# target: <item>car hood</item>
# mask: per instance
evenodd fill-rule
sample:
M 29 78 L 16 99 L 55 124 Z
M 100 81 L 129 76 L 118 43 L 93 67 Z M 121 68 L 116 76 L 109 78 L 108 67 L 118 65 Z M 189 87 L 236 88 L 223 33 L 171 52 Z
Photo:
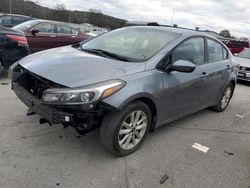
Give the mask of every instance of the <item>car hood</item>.
M 48 50 L 36 53 L 32 55 L 25 57 L 18 63 L 26 69 L 42 77 L 52 81 L 59 84 L 69 87 L 78 87 L 100 82 L 112 79 L 118 79 L 124 76 L 145 70 L 145 63 L 135 63 L 125 62 L 98 56 L 89 53 L 83 52 L 77 49 L 70 46 L 67 46 Z
M 238 62 L 240 65 L 241 66 L 246 67 L 250 67 L 250 59 L 236 57 L 234 58 L 237 64 Z

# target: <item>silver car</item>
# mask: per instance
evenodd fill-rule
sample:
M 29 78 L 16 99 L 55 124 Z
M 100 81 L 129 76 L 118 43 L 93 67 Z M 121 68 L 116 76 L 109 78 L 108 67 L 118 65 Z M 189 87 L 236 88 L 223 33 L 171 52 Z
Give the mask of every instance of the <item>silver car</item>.
M 237 62 L 239 66 L 237 79 L 239 80 L 250 81 L 250 49 L 248 48 L 244 50 L 235 57 L 236 64 Z
M 209 107 L 220 112 L 225 110 L 228 105 L 233 94 L 236 82 L 236 72 L 232 55 L 224 44 L 208 35 L 201 32 L 160 26 L 139 26 L 119 29 L 99 36 L 77 45 L 56 48 L 31 55 L 21 60 L 12 67 L 12 88 L 21 101 L 29 107 L 31 111 L 41 115 L 40 123 L 61 124 L 73 127 L 80 133 L 86 133 L 100 126 L 100 137 L 105 147 L 114 153 L 120 156 L 128 155 L 138 149 L 149 132 L 160 126 Z

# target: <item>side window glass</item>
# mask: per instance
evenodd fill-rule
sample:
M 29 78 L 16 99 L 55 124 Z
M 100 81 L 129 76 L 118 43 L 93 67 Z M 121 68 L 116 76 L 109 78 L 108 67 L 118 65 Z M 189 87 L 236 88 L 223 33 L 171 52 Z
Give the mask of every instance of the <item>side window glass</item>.
M 12 24 L 18 24 L 24 22 L 26 18 L 15 16 L 17 17 L 13 16 L 15 17 L 12 17 Z
M 223 59 L 227 59 L 228 57 L 228 52 L 223 46 Z
M 213 40 L 209 39 L 207 39 L 208 53 L 208 61 L 211 62 L 215 62 L 220 61 L 224 59 L 223 56 L 223 50 L 224 48 L 217 42 Z
M 193 38 L 186 41 L 176 48 L 172 54 L 172 62 L 175 62 L 179 60 L 184 60 L 189 61 L 197 65 L 200 65 L 204 63 L 204 42 L 203 38 Z
M 54 26 L 55 25 L 51 24 L 47 23 L 49 24 L 41 24 L 37 26 L 33 29 L 38 30 L 40 31 L 38 32 L 47 33 L 54 33 Z
M 71 27 L 63 25 L 58 25 L 57 28 L 57 33 L 66 34 L 73 34 L 72 29 Z
M 72 34 L 76 35 L 78 31 L 76 29 L 72 28 Z

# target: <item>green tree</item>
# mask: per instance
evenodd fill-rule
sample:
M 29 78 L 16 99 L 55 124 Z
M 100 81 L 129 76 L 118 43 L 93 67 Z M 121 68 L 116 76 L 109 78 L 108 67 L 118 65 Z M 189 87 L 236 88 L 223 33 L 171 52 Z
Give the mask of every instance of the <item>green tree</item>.
M 231 34 L 230 34 L 229 30 L 222 30 L 219 34 L 224 37 L 231 38 Z

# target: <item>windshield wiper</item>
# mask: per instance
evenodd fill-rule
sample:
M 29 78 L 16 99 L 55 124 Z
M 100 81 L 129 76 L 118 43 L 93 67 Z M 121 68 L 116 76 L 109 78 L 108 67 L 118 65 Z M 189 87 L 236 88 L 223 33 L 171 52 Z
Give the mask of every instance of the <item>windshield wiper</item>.
M 99 49 L 84 49 L 82 48 L 83 51 L 94 53 L 105 57 L 109 57 L 117 59 L 122 61 L 126 61 L 127 62 L 132 60 L 128 58 L 114 53 Z

